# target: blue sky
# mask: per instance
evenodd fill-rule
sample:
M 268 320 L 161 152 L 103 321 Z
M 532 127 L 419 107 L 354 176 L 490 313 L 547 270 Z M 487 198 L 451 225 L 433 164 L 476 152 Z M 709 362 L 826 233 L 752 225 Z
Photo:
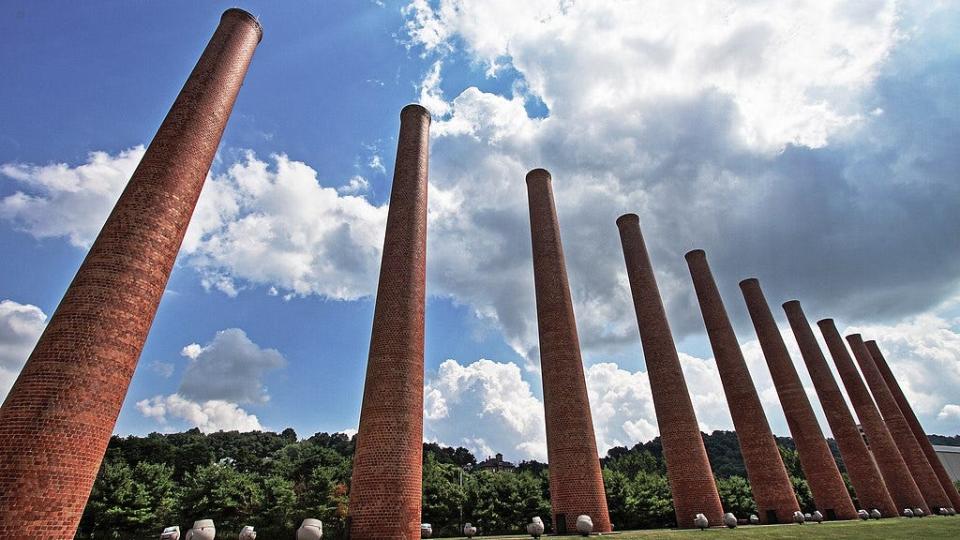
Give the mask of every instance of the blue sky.
M 426 438 L 518 459 L 544 457 L 542 407 L 523 174 L 540 165 L 552 170 L 600 448 L 635 443 L 657 434 L 649 390 L 613 220 L 622 212 L 639 212 L 703 429 L 732 427 L 681 255 L 690 248 L 706 248 L 775 432 L 788 432 L 735 283 L 759 276 L 799 366 L 803 366 L 778 304 L 799 297 L 811 318 L 836 317 L 844 328 L 880 340 L 929 432 L 960 433 L 960 258 L 956 96 L 960 86 L 957 6 L 914 2 L 801 2 L 789 10 L 777 3 L 706 2 L 687 12 L 646 2 L 370 2 L 345 0 L 311 3 L 249 2 L 241 6 L 259 17 L 265 32 L 232 115 L 193 224 L 155 321 L 116 430 L 122 434 L 179 429 L 294 428 L 302 435 L 356 428 L 400 107 L 420 101 L 433 111 L 425 404 Z M 56 3 L 6 2 L 0 8 L 0 29 L 12 45 L 0 50 L 0 199 L 0 390 L 5 393 L 118 194 L 229 3 L 143 2 Z

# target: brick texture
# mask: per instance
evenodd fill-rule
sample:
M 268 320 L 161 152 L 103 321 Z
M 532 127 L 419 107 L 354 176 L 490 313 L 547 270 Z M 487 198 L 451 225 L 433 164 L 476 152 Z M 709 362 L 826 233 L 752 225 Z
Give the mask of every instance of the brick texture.
M 551 501 L 555 530 L 559 522 L 556 516 L 563 514 L 566 531 L 575 532 L 577 516 L 585 514 L 592 518 L 595 532 L 609 532 L 611 528 L 582 363 L 578 338 L 553 195 L 551 175 L 545 170 L 536 168 L 526 175 L 530 216 L 537 313 L 544 400 Z
M 778 523 L 792 523 L 794 512 L 800 510 L 792 485 L 766 417 L 754 384 L 703 250 L 695 250 L 686 254 L 686 258 L 733 421 L 754 499 L 758 509 L 758 516 L 763 524 L 772 522 L 768 512 L 773 512 Z
M 78 524 L 188 224 L 253 53 L 263 34 L 254 17 L 238 9 L 227 10 L 225 14 L 77 273 L 0 410 L 0 539 L 22 538 L 27 530 L 31 538 L 72 539 Z
M 846 390 L 867 439 L 868 446 L 884 479 L 885 484 L 899 511 L 905 508 L 920 508 L 929 514 L 929 509 L 906 464 L 885 424 L 844 343 L 832 319 L 824 319 L 817 322 Z
M 917 417 L 883 355 L 875 341 L 871 340 L 865 343 L 887 386 L 891 392 L 920 446 L 929 463 L 932 467 L 939 480 L 941 485 L 951 502 L 950 507 L 955 508 L 960 508 L 960 496 L 950 477 L 936 453 Z
M 721 524 L 723 512 L 712 471 L 704 446 L 694 408 L 691 401 L 645 242 L 640 229 L 638 215 L 626 213 L 617 220 L 634 305 L 668 474 L 678 527 L 693 528 L 695 515 L 702 512 L 713 525 Z
M 842 458 L 860 507 L 867 510 L 878 509 L 884 517 L 898 516 L 898 510 L 886 487 L 882 476 L 853 418 L 799 302 L 794 300 L 782 304 L 798 344 L 834 438 L 837 442 Z
M 776 323 L 757 280 L 748 279 L 739 283 L 767 363 L 793 439 L 796 446 L 803 471 L 813 496 L 816 507 L 826 516 L 834 516 L 838 519 L 857 519 L 857 513 L 836 464 Z
M 424 347 L 424 325 L 429 135 L 430 113 L 421 105 L 407 105 L 401 112 L 397 154 L 388 215 L 353 469 L 349 505 L 350 539 L 418 539 L 420 535 L 422 476 Z
M 933 513 L 937 513 L 940 509 L 952 506 L 935 473 L 876 365 L 870 352 L 859 334 L 852 334 L 846 338 L 886 425 L 924 498 Z

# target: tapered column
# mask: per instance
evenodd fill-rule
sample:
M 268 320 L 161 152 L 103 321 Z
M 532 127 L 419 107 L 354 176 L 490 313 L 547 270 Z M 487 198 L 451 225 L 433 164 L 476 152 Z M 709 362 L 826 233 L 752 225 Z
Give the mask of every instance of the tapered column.
M 886 384 L 870 353 L 859 334 L 852 334 L 846 338 L 887 427 L 930 510 L 935 514 L 942 508 L 951 507 L 950 502 L 939 481 L 889 389 Z
M 782 406 L 804 473 L 809 485 L 817 508 L 828 518 L 834 516 L 838 519 L 857 519 L 856 511 L 799 377 L 757 279 L 748 279 L 739 283 Z
M 960 495 L 935 451 L 911 406 L 878 346 L 876 341 L 871 340 L 864 342 L 892 395 L 911 429 L 929 463 L 937 476 L 941 486 L 951 502 L 950 507 L 955 508 L 960 508 Z
M 704 446 L 693 405 L 687 388 L 658 287 L 636 214 L 627 214 L 620 217 L 617 221 L 651 389 L 678 525 L 685 528 L 693 528 L 696 514 L 703 513 L 712 524 L 721 524 L 723 512 L 712 471 Z
M 401 111 L 397 153 L 387 221 L 370 347 L 352 475 L 349 506 L 350 539 L 419 538 L 422 494 L 423 392 L 424 368 L 424 326 L 429 138 L 430 113 L 421 105 L 408 105 Z
M 884 479 L 887 489 L 897 506 L 899 512 L 906 508 L 920 508 L 929 514 L 929 509 L 883 420 L 846 347 L 832 319 L 824 319 L 817 322 L 851 402 L 866 436 L 868 446 Z
M 886 487 L 882 476 L 849 410 L 838 385 L 831 372 L 825 358 L 799 302 L 795 300 L 782 304 L 788 319 L 820 401 L 834 438 L 837 442 L 847 472 L 861 508 L 868 510 L 877 509 L 886 517 L 898 516 L 898 510 Z
M 197 200 L 249 64 L 263 33 L 254 17 L 239 9 L 228 9 L 99 234 L 0 410 L 0 538 L 22 538 L 27 530 L 31 538 L 73 538 L 75 532 Z
M 774 522 L 791 523 L 794 512 L 800 510 L 793 488 L 749 371 L 703 250 L 695 250 L 685 254 L 706 328 L 712 348 L 739 442 L 749 481 L 761 522 L 766 523 Z
M 551 501 L 555 529 L 575 532 L 577 516 L 584 514 L 591 516 L 595 532 L 609 532 L 611 528 L 585 380 L 576 325 L 567 276 L 550 175 L 545 169 L 534 169 L 526 175 L 530 217 L 542 380 L 543 386 Z

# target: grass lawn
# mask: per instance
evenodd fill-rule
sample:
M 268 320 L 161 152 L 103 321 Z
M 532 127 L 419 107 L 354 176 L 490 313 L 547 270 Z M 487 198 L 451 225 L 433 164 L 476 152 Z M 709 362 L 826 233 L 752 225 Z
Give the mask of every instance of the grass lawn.
M 820 524 L 755 526 L 741 526 L 735 529 L 712 528 L 705 531 L 693 530 L 665 530 L 623 531 L 607 536 L 613 540 L 691 540 L 703 538 L 727 539 L 731 540 L 776 538 L 789 539 L 890 539 L 922 540 L 935 539 L 955 540 L 960 538 L 960 516 L 946 517 L 930 516 L 922 519 L 907 519 L 903 518 L 862 521 L 838 521 Z M 475 537 L 493 539 L 527 539 L 531 537 L 515 535 L 495 537 Z

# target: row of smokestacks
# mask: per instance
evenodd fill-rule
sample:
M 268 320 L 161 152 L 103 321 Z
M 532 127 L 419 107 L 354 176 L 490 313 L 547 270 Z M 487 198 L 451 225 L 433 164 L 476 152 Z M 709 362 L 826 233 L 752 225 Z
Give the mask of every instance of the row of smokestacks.
M 73 538 L 196 202 L 263 29 L 247 11 L 228 9 L 88 254 L 0 410 L 0 538 L 12 538 L 25 529 L 45 538 Z M 398 145 L 355 454 L 348 517 L 351 539 L 416 538 L 420 535 L 422 469 L 424 330 L 428 165 L 430 113 L 417 104 L 402 109 Z M 866 381 L 866 385 L 831 320 L 818 323 L 870 445 L 865 444 L 798 303 L 784 305 L 861 506 L 895 516 L 898 508 L 960 508 L 960 499 L 875 342 L 863 343 L 858 335 L 847 338 Z M 552 508 L 557 531 L 573 531 L 579 515 L 590 515 L 596 532 L 611 531 L 550 176 L 539 168 L 527 175 Z M 637 216 L 629 214 L 617 219 L 679 526 L 692 528 L 695 515 L 702 513 L 713 523 L 722 523 L 721 504 Z M 799 507 L 754 385 L 703 252 L 692 251 L 687 259 L 762 522 L 788 522 Z M 740 283 L 818 509 L 828 518 L 853 519 L 855 511 L 757 280 Z

